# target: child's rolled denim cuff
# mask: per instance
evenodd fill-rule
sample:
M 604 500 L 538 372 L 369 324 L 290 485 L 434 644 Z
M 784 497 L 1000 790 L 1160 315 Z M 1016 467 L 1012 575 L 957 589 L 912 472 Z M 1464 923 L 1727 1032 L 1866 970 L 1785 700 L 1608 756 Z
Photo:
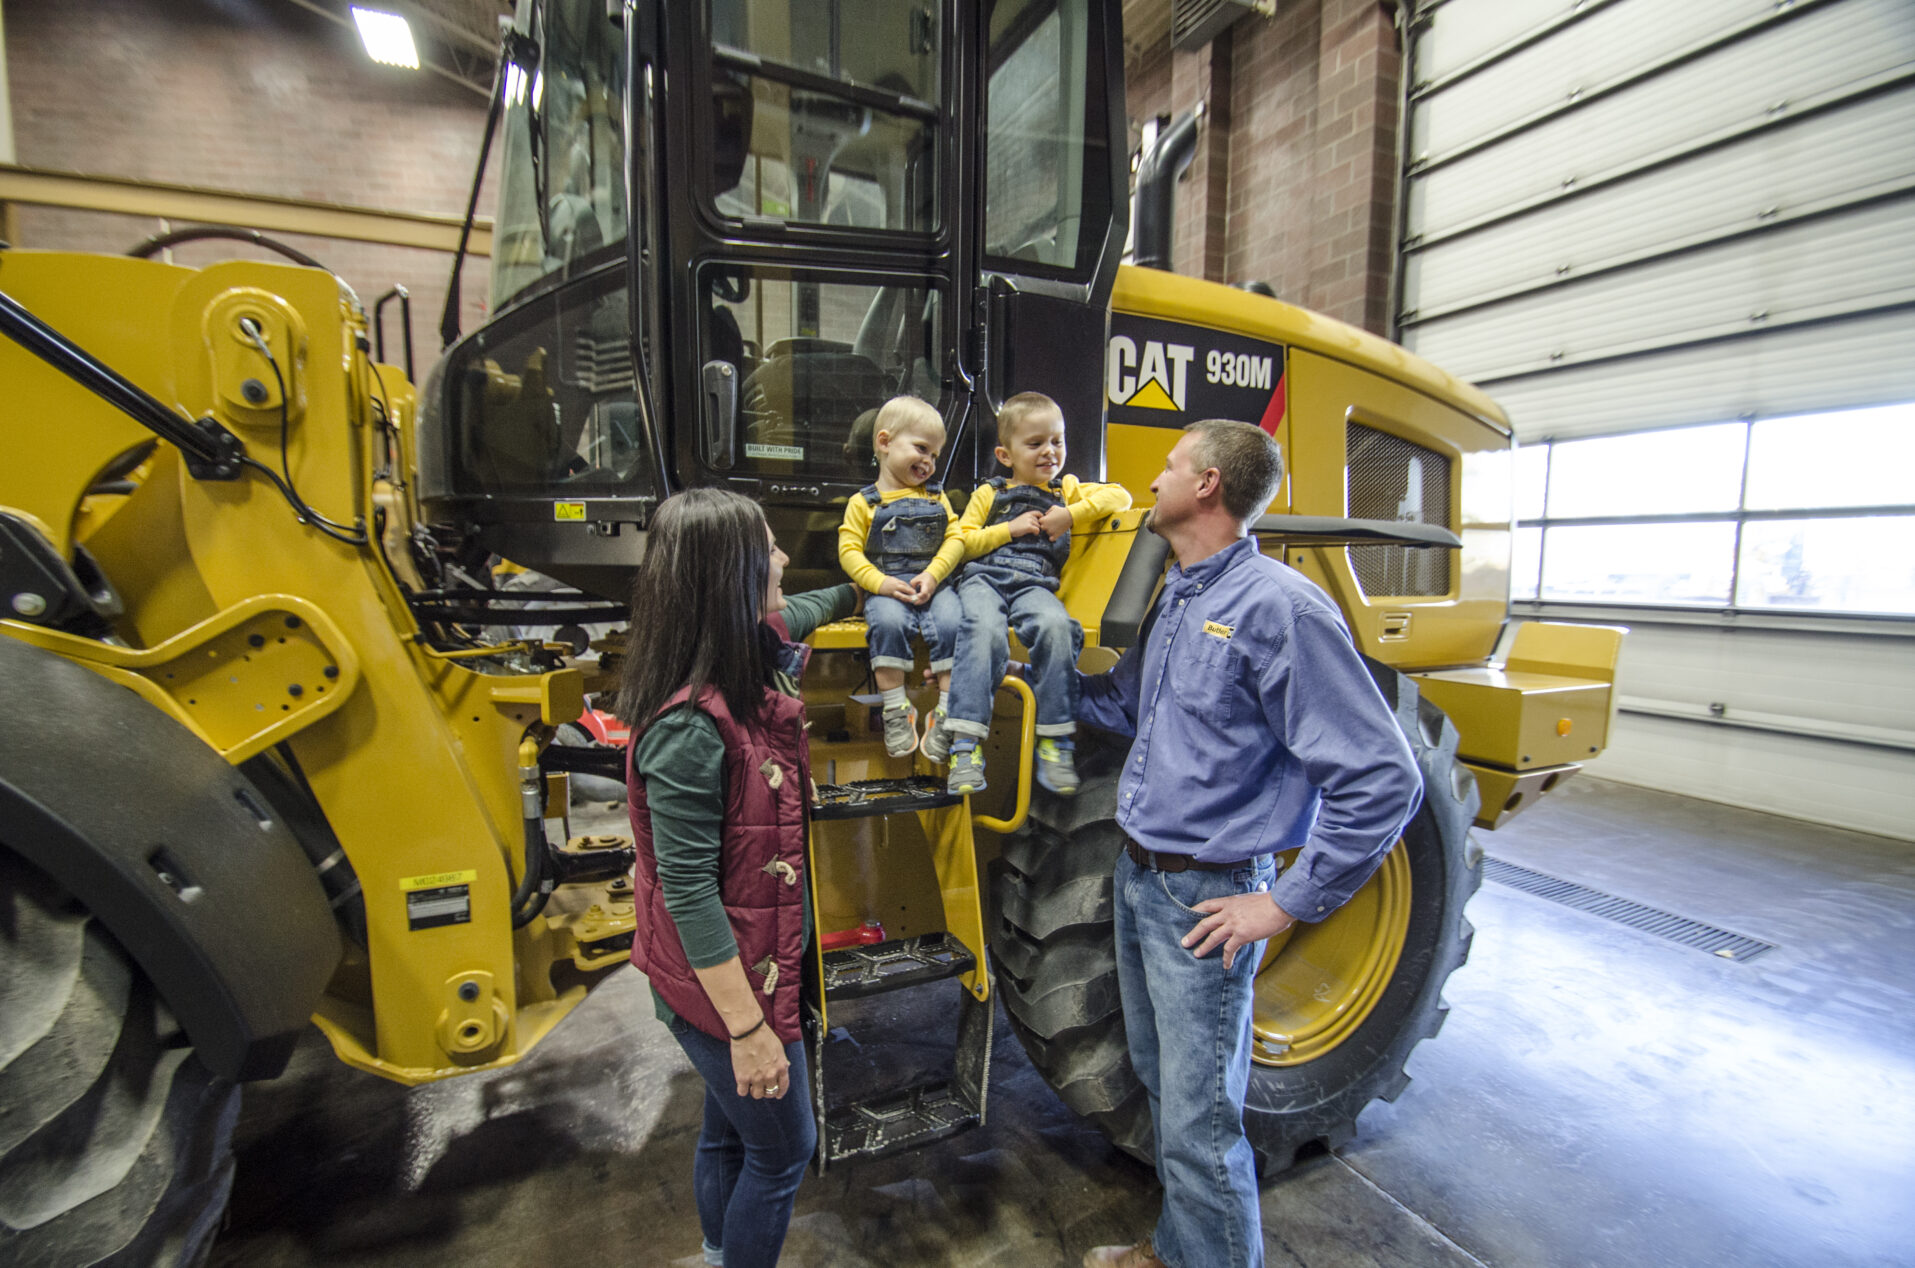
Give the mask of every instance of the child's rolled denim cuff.
M 916 662 L 912 659 L 873 655 L 869 660 L 873 668 L 884 669 L 896 669 L 906 671 L 910 670 Z
M 988 738 L 990 734 L 989 725 L 947 715 L 944 725 L 947 730 L 958 735 L 968 735 L 980 739 Z
M 1033 731 L 1038 737 L 1061 738 L 1068 738 L 1075 735 L 1075 722 L 1065 722 L 1064 723 L 1036 724 Z

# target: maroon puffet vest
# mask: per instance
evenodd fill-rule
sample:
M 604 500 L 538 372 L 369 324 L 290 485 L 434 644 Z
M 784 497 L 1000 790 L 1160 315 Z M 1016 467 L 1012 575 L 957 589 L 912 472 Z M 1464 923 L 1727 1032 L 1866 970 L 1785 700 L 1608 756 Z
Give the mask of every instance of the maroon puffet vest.
M 784 1044 L 800 1040 L 800 991 L 804 925 L 806 829 L 810 782 L 803 704 L 797 698 L 767 689 L 759 718 L 747 724 L 734 719 L 717 689 L 706 687 L 693 704 L 715 723 L 724 747 L 724 812 L 721 839 L 721 897 L 750 983 L 772 1029 Z M 681 1018 L 713 1038 L 729 1039 L 729 1031 L 687 961 L 678 932 L 667 910 L 659 881 L 644 780 L 633 764 L 636 740 L 626 755 L 629 808 L 636 854 L 634 889 L 636 923 L 632 959 L 664 1001 Z M 659 713 L 682 705 L 690 696 L 688 687 L 675 694 Z

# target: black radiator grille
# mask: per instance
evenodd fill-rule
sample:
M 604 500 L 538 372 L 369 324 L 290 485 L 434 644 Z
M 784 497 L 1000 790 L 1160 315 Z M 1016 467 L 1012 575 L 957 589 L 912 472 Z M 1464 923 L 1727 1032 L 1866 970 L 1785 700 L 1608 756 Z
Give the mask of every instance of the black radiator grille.
M 1451 460 L 1445 455 L 1356 422 L 1347 423 L 1346 488 L 1348 515 L 1354 518 L 1423 523 L 1451 529 Z M 1450 593 L 1452 562 L 1450 549 L 1383 545 L 1349 547 L 1350 564 L 1366 596 L 1441 596 Z

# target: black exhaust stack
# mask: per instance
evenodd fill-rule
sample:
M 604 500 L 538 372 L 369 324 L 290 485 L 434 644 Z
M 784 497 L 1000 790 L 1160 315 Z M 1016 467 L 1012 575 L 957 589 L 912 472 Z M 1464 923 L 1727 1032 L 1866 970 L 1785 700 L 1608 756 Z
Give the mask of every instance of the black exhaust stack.
M 1199 105 L 1160 129 L 1150 147 L 1141 155 L 1134 196 L 1133 263 L 1138 266 L 1170 271 L 1174 230 L 1174 186 L 1193 161 L 1203 107 Z

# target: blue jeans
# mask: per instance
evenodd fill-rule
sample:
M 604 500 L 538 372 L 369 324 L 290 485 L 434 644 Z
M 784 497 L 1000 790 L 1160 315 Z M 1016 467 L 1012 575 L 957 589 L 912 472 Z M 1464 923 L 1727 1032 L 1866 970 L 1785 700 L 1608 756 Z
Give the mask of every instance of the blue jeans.
M 914 634 L 921 637 L 926 647 L 932 672 L 942 673 L 952 669 L 964 612 L 956 591 L 942 584 L 925 605 L 915 606 L 891 597 L 867 594 L 864 609 L 872 667 L 911 670 L 915 661 L 909 641 Z
M 816 1149 L 816 1126 L 811 1109 L 804 1046 L 801 1042 L 784 1046 L 790 1068 L 787 1094 L 781 1099 L 755 1099 L 737 1096 L 729 1043 L 701 1032 L 681 1019 L 670 1021 L 671 1032 L 706 1083 L 703 1120 L 694 1163 L 694 1193 L 705 1244 L 722 1252 L 725 1268 L 774 1268 L 784 1243 L 800 1180 Z
M 1114 872 L 1114 915 L 1120 994 L 1132 1064 L 1147 1093 L 1156 1141 L 1155 1164 L 1165 1197 L 1153 1239 L 1156 1255 L 1172 1268 L 1261 1268 L 1264 1262 L 1254 1151 L 1243 1133 L 1242 1117 L 1249 1076 L 1253 983 L 1265 943 L 1239 948 L 1233 969 L 1224 970 L 1221 945 L 1200 959 L 1179 942 L 1205 915 L 1192 909 L 1202 900 L 1269 890 L 1276 872 L 1271 855 L 1232 873 L 1194 870 L 1168 874 L 1142 868 L 1120 852 Z
M 956 735 L 989 736 L 993 697 L 1009 662 L 1007 630 L 1014 630 L 1031 656 L 1030 684 L 1036 699 L 1037 735 L 1065 738 L 1074 734 L 1078 687 L 1076 664 L 1082 644 L 1082 631 L 1043 578 L 1006 569 L 992 570 L 972 563 L 958 586 L 964 616 L 951 678 L 948 729 Z

